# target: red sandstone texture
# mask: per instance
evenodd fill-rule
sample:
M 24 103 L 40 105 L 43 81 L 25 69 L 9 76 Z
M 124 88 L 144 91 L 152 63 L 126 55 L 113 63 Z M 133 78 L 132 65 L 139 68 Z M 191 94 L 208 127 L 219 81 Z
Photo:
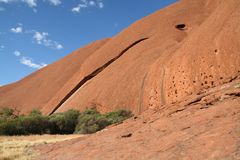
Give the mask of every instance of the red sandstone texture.
M 114 37 L 95 42 L 72 53 L 66 57 L 42 69 L 15 83 L 0 88 L 0 107 L 12 107 L 17 109 L 22 113 L 26 113 L 37 107 L 46 114 L 64 111 L 74 108 L 81 111 L 94 106 L 101 112 L 107 112 L 121 108 L 131 110 L 136 116 L 117 126 L 112 126 L 101 132 L 81 138 L 36 148 L 42 154 L 36 159 L 49 160 L 77 160 L 81 159 L 88 160 L 122 159 L 129 160 L 133 159 L 154 160 L 164 159 L 169 160 L 183 159 L 190 160 L 200 160 L 204 159 L 215 160 L 231 160 L 240 159 L 240 26 L 240 0 L 181 0 L 176 3 L 138 21 Z
M 169 105 L 165 105 L 159 110 L 154 111 L 149 109 L 142 114 L 134 117 L 117 126 L 112 126 L 104 130 L 88 136 L 50 145 L 46 145 L 35 148 L 41 155 L 35 159 L 40 160 L 127 160 L 215 160 L 240 160 L 240 79 L 230 83 L 206 90 L 200 94 L 188 96 L 179 103 Z
M 102 112 L 106 112 L 121 108 L 128 109 L 138 114 L 149 108 L 155 109 L 167 104 L 180 101 L 186 96 L 200 92 L 204 89 L 220 85 L 230 81 L 240 74 L 240 18 L 240 0 L 182 0 L 174 4 L 142 19 L 138 21 L 114 37 L 104 40 L 95 42 L 42 69 L 15 83 L 0 88 L 0 107 L 11 107 L 16 108 L 24 113 L 28 112 L 34 108 L 38 108 L 46 114 L 63 111 L 73 108 L 81 110 L 91 107 L 95 107 Z

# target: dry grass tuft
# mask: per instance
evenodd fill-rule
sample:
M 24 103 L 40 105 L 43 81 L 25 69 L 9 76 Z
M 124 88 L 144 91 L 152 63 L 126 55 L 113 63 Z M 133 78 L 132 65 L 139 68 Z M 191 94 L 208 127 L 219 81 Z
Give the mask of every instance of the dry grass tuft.
M 42 145 L 52 143 L 58 142 L 75 138 L 83 136 L 81 135 L 32 135 L 30 136 L 0 136 L 0 160 L 30 160 L 35 159 L 33 158 L 39 154 L 37 153 L 35 153 L 37 152 L 31 149 L 31 148 L 38 145 Z

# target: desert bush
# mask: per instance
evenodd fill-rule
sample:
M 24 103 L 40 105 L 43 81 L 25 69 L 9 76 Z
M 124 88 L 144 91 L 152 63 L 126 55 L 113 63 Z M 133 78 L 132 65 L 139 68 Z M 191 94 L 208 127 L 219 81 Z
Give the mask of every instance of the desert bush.
M 36 134 L 41 134 L 46 133 L 47 127 L 47 121 L 46 117 L 42 115 L 40 111 L 34 110 L 28 115 L 14 115 L 13 117 L 14 110 L 10 109 L 4 109 L 4 111 L 0 119 L 0 134 L 5 135 L 17 135 Z
M 57 134 L 55 133 L 62 134 L 71 134 L 73 133 L 78 122 L 79 111 L 75 110 L 70 110 L 63 113 L 57 113 L 50 116 L 49 119 L 50 133 L 53 134 Z
M 109 125 L 109 122 L 106 120 L 104 116 L 103 116 L 98 112 L 94 109 L 91 109 L 87 110 L 81 114 L 80 115 L 78 119 L 78 123 L 75 130 L 75 133 L 79 133 L 84 134 L 94 133 L 102 129 L 108 125 Z
M 111 124 L 120 123 L 125 120 L 131 117 L 132 115 L 133 114 L 129 111 L 123 110 L 118 110 L 118 111 L 107 113 L 105 116 Z
M 25 134 L 24 129 L 22 125 L 22 122 L 20 118 L 15 118 L 17 119 L 7 119 L 3 122 L 0 123 L 0 135 L 21 135 Z
M 108 126 L 112 124 L 119 123 L 128 118 L 132 116 L 131 112 L 123 110 L 115 111 L 117 112 L 112 112 L 105 114 L 101 114 L 94 109 L 89 109 L 91 110 L 87 110 L 81 114 L 80 115 L 78 119 L 78 123 L 75 130 L 75 133 L 87 134 L 94 133 L 103 129 Z
M 0 135 L 13 135 L 46 134 L 69 134 L 76 133 L 87 134 L 94 133 L 103 129 L 109 125 L 117 123 L 121 123 L 124 120 L 132 116 L 131 112 L 123 110 L 115 111 L 117 112 L 112 112 L 105 114 L 101 114 L 95 109 L 89 109 L 82 113 L 76 110 L 69 110 L 65 112 L 61 113 L 57 113 L 49 116 L 44 116 L 39 110 L 35 110 L 31 111 L 29 115 L 14 115 L 14 110 L 5 108 L 0 111 Z
M 47 133 L 48 127 L 48 122 L 47 117 L 44 116 L 40 114 L 30 114 L 28 115 L 23 117 L 22 120 L 22 124 L 25 134 L 42 134 Z
M 23 129 L 22 125 L 21 120 L 14 115 L 14 109 L 6 108 L 4 108 L 0 110 L 0 135 L 19 135 L 23 134 Z

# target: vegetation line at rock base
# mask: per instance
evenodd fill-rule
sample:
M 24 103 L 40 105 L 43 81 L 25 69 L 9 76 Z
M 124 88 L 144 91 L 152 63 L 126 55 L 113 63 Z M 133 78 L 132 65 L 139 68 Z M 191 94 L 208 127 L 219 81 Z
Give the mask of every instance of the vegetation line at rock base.
M 65 112 L 61 113 L 57 113 L 47 116 L 43 115 L 40 111 L 36 110 L 31 111 L 31 113 L 27 115 L 16 115 L 14 109 L 5 108 L 0 110 L 0 135 L 20 135 L 43 134 L 74 134 L 72 133 L 87 134 L 94 133 L 101 130 L 110 125 L 120 123 L 125 120 L 131 117 L 132 115 L 131 111 L 120 110 L 104 114 L 100 114 L 97 110 L 93 109 L 89 109 L 81 113 L 76 110 L 69 110 Z

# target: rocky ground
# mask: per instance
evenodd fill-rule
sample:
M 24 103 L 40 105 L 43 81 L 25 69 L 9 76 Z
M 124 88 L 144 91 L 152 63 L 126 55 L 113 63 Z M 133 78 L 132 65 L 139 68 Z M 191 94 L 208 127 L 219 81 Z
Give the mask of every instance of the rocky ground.
M 160 160 L 158 159 L 171 160 L 181 159 L 190 160 L 201 160 L 205 159 L 212 160 L 231 160 L 240 159 L 240 79 L 235 81 L 213 88 L 204 91 L 195 95 L 189 96 L 179 103 L 169 105 L 160 107 L 154 110 L 147 110 L 144 114 L 134 117 L 119 125 L 111 127 L 95 134 L 54 144 L 46 145 L 35 148 L 42 154 L 36 159 L 47 160 L 77 160 L 81 159 L 88 160 L 98 160 L 113 159 L 130 160 L 134 159 L 143 160 Z

